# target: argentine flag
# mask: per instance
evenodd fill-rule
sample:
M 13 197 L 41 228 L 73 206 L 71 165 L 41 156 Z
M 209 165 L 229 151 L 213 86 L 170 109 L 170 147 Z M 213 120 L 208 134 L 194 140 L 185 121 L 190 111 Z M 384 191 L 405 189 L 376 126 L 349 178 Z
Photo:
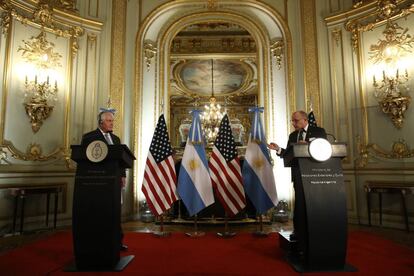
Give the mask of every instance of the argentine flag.
M 245 156 L 245 160 L 243 164 L 242 173 L 245 191 L 251 201 L 259 214 L 263 214 L 269 209 L 277 205 L 278 200 L 272 166 L 261 121 L 260 114 L 264 110 L 263 107 L 255 107 L 248 110 L 253 113 L 253 119 L 251 132 L 248 143 Z
M 192 216 L 208 206 L 214 203 L 214 197 L 211 179 L 209 174 L 208 163 L 206 156 L 204 145 L 204 139 L 202 133 L 200 119 L 200 110 L 192 110 L 192 116 L 193 116 L 189 134 L 183 156 L 179 173 L 177 190 L 191 217 Z

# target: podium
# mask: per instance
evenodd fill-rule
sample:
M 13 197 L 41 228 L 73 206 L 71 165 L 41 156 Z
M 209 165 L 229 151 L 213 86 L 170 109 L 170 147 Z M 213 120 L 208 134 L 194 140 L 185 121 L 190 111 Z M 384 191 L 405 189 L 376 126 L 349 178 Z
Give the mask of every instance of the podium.
M 296 240 L 290 240 L 289 235 L 283 234 L 279 235 L 281 248 L 286 251 L 288 261 L 297 272 L 318 271 L 355 271 L 352 267 L 345 264 L 347 244 L 347 220 L 346 197 L 341 163 L 341 159 L 346 156 L 346 145 L 342 143 L 333 143 L 332 148 L 332 155 L 327 161 L 319 162 L 312 158 L 309 151 L 309 144 L 295 144 L 288 148 L 284 155 L 284 167 L 291 167 L 297 203 L 302 210 L 295 210 L 295 214 L 300 216 L 298 225 L 295 225 Z
M 127 168 L 131 168 L 135 158 L 126 145 L 107 145 L 108 150 L 106 156 L 101 162 L 93 162 L 88 159 L 86 151 L 88 145 L 71 145 L 72 152 L 71 159 L 77 162 L 77 166 L 73 199 L 72 226 L 74 252 L 75 256 L 75 266 L 68 271 L 92 271 L 94 270 L 121 271 L 135 256 L 128 256 L 120 258 L 121 232 L 121 179 L 123 171 Z

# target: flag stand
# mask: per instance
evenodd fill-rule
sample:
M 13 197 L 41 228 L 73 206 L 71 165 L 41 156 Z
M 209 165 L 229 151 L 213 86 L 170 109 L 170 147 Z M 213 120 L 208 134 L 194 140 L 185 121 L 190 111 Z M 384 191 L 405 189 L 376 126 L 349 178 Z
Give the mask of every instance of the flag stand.
M 197 217 L 198 218 L 197 214 L 194 215 L 194 216 L 194 232 L 187 232 L 186 235 L 190 237 L 195 237 L 193 238 L 204 236 L 206 232 L 198 231 Z
M 228 228 L 228 217 L 227 212 L 225 212 L 224 223 L 225 221 L 224 228 L 224 232 L 218 232 L 217 235 L 218 236 L 222 238 L 231 238 L 235 236 L 237 234 L 234 232 L 230 232 Z
M 268 235 L 268 233 L 264 232 L 263 229 L 263 224 L 262 215 L 259 215 L 259 230 L 254 232 L 253 233 L 254 236 L 261 237 L 267 237 Z
M 171 235 L 171 233 L 169 232 L 164 232 L 164 218 L 163 214 L 159 216 L 160 220 L 160 231 L 155 231 L 152 233 L 156 236 L 161 237 L 166 237 Z

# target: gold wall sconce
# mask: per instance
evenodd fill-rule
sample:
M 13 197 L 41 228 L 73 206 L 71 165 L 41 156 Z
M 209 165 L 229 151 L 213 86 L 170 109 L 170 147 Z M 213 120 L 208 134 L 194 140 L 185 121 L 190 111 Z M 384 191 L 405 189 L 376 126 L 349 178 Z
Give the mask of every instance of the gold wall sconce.
M 34 81 L 28 81 L 27 77 L 26 75 L 25 86 L 25 100 L 23 104 L 25 106 L 26 114 L 29 116 L 32 129 L 35 134 L 38 131 L 42 125 L 44 120 L 46 120 L 51 114 L 53 110 L 55 102 L 57 101 L 57 94 L 58 90 L 57 85 L 57 80 L 53 86 L 49 82 L 49 77 L 47 77 L 47 80 L 43 82 L 38 82 L 36 75 Z
M 397 24 L 387 20 L 387 24 L 383 34 L 385 38 L 378 40 L 377 44 L 370 46 L 370 59 L 375 64 L 379 64 L 382 71 L 382 77 L 378 82 L 374 74 L 373 79 L 373 84 L 375 91 L 375 96 L 383 113 L 388 114 L 396 128 L 400 129 L 403 126 L 404 114 L 408 108 L 412 98 L 405 93 L 409 91 L 408 82 L 409 78 L 407 65 L 402 62 L 405 56 L 410 53 L 414 43 L 414 38 L 408 33 L 408 28 L 404 29 Z M 404 70 L 403 74 L 399 73 Z
M 24 46 L 19 47 L 18 50 L 22 52 L 22 56 L 26 63 L 26 67 L 33 66 L 33 70 L 29 70 L 31 75 L 31 81 L 27 75 L 25 76 L 24 91 L 24 105 L 26 113 L 29 117 L 33 133 L 38 132 L 43 123 L 51 114 L 58 99 L 57 97 L 58 89 L 57 80 L 50 80 L 51 76 L 56 76 L 55 68 L 62 65 L 58 62 L 62 56 L 58 53 L 54 52 L 54 43 L 47 41 L 45 32 L 42 30 L 40 34 L 36 37 L 31 37 L 29 41 L 24 41 Z

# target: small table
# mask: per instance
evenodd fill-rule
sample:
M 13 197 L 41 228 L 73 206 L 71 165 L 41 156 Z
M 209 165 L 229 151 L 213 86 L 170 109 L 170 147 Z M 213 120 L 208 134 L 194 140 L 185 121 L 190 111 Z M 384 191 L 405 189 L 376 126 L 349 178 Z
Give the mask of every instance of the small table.
M 12 188 L 9 189 L 11 193 L 15 198 L 14 201 L 13 224 L 12 232 L 15 233 L 19 201 L 21 201 L 20 220 L 20 232 L 22 235 L 23 231 L 24 219 L 25 199 L 27 196 L 39 194 L 46 194 L 47 198 L 46 203 L 46 226 L 48 226 L 50 201 L 50 195 L 53 194 L 55 195 L 54 202 L 54 223 L 53 228 L 56 229 L 57 216 L 58 206 L 58 194 L 62 191 L 63 185 L 57 185 L 59 186 L 53 185 L 55 186 L 32 186 Z
M 414 194 L 414 183 L 406 182 L 388 182 L 368 181 L 365 186 L 365 188 L 367 199 L 368 214 L 369 226 L 371 226 L 371 193 L 377 193 L 379 197 L 379 215 L 380 225 L 382 225 L 382 193 L 395 194 L 400 194 L 402 203 L 403 213 L 407 232 L 409 232 L 409 226 L 408 215 L 405 196 L 408 194 Z

